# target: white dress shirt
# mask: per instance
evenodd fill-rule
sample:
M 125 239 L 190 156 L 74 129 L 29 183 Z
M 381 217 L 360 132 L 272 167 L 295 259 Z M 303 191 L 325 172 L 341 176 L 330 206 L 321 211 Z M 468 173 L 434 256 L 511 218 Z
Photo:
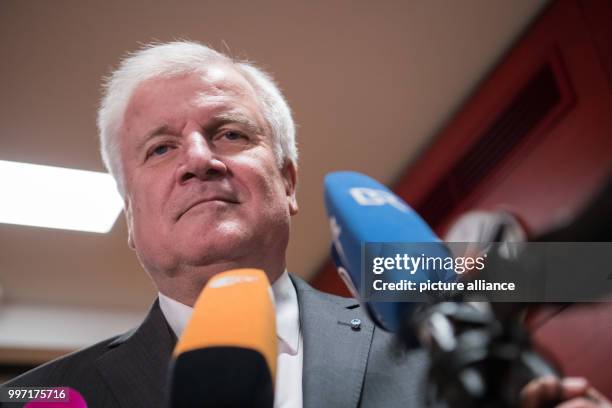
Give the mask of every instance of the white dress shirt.
M 276 320 L 278 344 L 278 352 L 277 369 L 275 385 L 275 397 L 274 408 L 302 408 L 302 383 L 303 349 L 299 320 L 299 309 L 296 291 L 286 270 L 272 285 L 276 312 Z M 177 337 L 180 337 L 190 319 L 193 310 L 192 308 L 166 296 L 160 292 L 158 296 L 161 309 L 167 321 Z

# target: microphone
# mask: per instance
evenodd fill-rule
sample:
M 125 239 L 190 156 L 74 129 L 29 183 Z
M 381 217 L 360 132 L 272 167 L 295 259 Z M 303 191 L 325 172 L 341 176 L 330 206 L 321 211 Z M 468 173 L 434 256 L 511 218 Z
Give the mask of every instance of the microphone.
M 46 399 L 41 399 L 30 402 L 24 405 L 24 408 L 87 408 L 86 402 L 83 396 L 79 392 L 72 388 L 68 387 L 62 387 L 57 389 L 57 392 L 67 392 L 66 401 L 53 401 L 50 397 Z M 57 396 L 58 394 L 54 391 L 52 395 Z M 63 396 L 62 393 L 58 395 Z
M 336 172 L 326 175 L 324 181 L 325 201 L 332 233 L 332 257 L 337 266 L 340 276 L 355 297 L 361 299 L 365 284 L 362 280 L 362 247 L 364 243 L 411 243 L 410 250 L 415 257 L 424 255 L 444 258 L 450 256 L 450 252 L 446 246 L 436 235 L 422 218 L 400 198 L 379 182 L 365 175 L 354 172 Z M 371 301 L 364 305 L 373 321 L 380 327 L 391 332 L 400 332 L 405 318 L 413 315 L 419 302 L 381 302 Z M 456 280 L 456 274 L 451 269 L 417 268 L 412 274 L 408 275 L 405 270 L 392 269 L 385 272 L 385 281 L 390 282 L 400 282 L 408 277 L 417 284 L 430 280 L 448 282 Z M 395 252 L 392 245 L 383 245 L 379 256 L 393 255 L 384 251 Z
M 272 291 L 267 277 L 263 271 L 255 269 L 239 269 L 218 274 L 210 279 L 195 303 L 192 317 L 175 348 L 171 365 L 170 406 L 174 408 L 229 407 L 272 407 L 274 400 L 274 387 L 277 353 L 276 325 Z
M 377 326 L 397 334 L 408 348 L 421 344 L 427 349 L 431 361 L 426 392 L 428 403 L 444 401 L 448 407 L 516 406 L 521 388 L 530 380 L 539 376 L 556 374 L 555 368 L 530 347 L 527 333 L 518 321 L 498 320 L 487 302 L 467 302 L 456 298 L 451 301 L 436 301 L 428 303 L 394 301 L 386 302 L 367 301 L 364 306 Z M 361 272 L 363 267 L 362 260 L 367 258 L 367 245 L 362 258 L 363 243 L 383 243 L 381 252 L 388 256 L 397 252 L 391 243 L 410 243 L 410 246 L 401 246 L 401 250 L 435 257 L 452 257 L 451 253 L 420 216 L 403 201 L 384 186 L 367 176 L 351 172 L 329 173 L 325 178 L 325 201 L 330 220 L 333 241 L 332 254 L 340 275 L 356 297 L 364 302 L 358 293 L 364 289 Z M 411 281 L 422 282 L 428 280 L 446 282 L 457 281 L 457 275 L 452 268 L 434 270 L 421 268 L 411 275 Z M 406 270 L 391 268 L 385 271 L 386 281 L 399 282 L 407 276 Z

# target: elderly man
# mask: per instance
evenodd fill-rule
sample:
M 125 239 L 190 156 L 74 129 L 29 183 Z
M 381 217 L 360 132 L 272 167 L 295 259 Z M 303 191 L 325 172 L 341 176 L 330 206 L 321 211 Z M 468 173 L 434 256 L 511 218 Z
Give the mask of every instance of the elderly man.
M 239 62 L 195 42 L 177 42 L 149 46 L 127 57 L 110 78 L 99 113 L 99 127 L 103 159 L 123 195 L 129 235 L 128 242 L 160 293 L 144 322 L 136 329 L 45 365 L 12 381 L 8 386 L 71 386 L 83 394 L 90 407 L 154 408 L 164 406 L 169 357 L 190 316 L 191 307 L 208 279 L 219 272 L 244 267 L 264 269 L 272 283 L 276 306 L 279 348 L 275 406 L 291 407 L 420 406 L 426 357 L 419 351 L 398 355 L 393 351 L 391 336 L 375 328 L 354 301 L 320 293 L 286 272 L 285 253 L 289 237 L 291 217 L 299 211 L 296 199 L 297 155 L 294 126 L 289 107 L 270 77 L 249 63 Z M 573 384 L 559 388 L 561 383 L 553 380 L 532 386 L 530 402 L 551 387 L 564 390 L 568 398 L 585 392 L 587 384 Z M 350 320 L 360 319 L 360 327 L 351 327 Z

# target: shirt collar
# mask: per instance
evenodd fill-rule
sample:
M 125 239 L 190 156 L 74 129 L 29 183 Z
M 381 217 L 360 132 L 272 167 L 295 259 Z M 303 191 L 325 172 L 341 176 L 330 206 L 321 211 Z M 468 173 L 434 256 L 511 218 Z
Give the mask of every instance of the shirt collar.
M 286 351 L 293 356 L 298 352 L 300 331 L 299 322 L 299 310 L 297 294 L 292 282 L 286 270 L 272 285 L 272 289 L 275 305 L 277 338 L 288 348 L 282 347 L 280 351 Z M 160 307 L 168 323 L 177 337 L 180 337 L 188 323 L 193 312 L 193 308 L 183 304 L 159 292 L 158 294 Z
M 294 286 L 286 270 L 274 283 L 272 287 L 275 302 L 276 314 L 277 337 L 288 347 L 289 354 L 294 355 L 298 352 L 300 332 L 299 315 L 299 310 L 297 294 Z

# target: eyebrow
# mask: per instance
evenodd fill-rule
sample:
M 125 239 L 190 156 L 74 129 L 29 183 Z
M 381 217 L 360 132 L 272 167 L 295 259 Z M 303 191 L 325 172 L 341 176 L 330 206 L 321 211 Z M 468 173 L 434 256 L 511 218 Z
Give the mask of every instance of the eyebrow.
M 147 143 L 150 140 L 156 136 L 164 134 L 173 136 L 177 137 L 179 136 L 176 131 L 170 126 L 166 124 L 162 124 L 145 133 L 145 135 L 142 139 L 138 145 L 139 149 L 144 147 Z
M 154 128 L 150 131 L 146 133 L 145 138 L 147 140 L 155 136 L 162 134 L 174 134 L 176 133 L 170 126 L 166 124 L 162 124 Z
M 263 129 L 253 120 L 247 116 L 239 112 L 233 111 L 227 111 L 225 112 L 221 112 L 213 117 L 212 122 L 213 122 L 212 126 L 216 127 L 231 123 L 235 123 L 242 126 L 247 130 L 252 133 L 262 135 L 264 134 Z

